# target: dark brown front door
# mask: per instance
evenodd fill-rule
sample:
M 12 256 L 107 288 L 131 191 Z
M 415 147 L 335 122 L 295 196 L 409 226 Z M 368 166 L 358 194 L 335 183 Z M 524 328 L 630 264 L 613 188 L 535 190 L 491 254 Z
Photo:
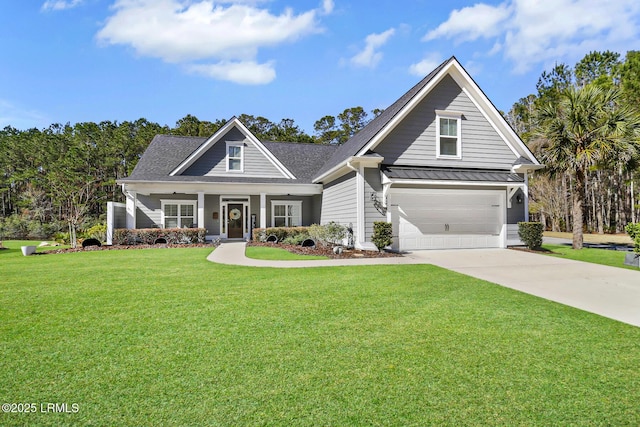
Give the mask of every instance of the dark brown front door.
M 228 207 L 229 216 L 228 223 L 228 238 L 243 238 L 243 204 L 229 204 Z

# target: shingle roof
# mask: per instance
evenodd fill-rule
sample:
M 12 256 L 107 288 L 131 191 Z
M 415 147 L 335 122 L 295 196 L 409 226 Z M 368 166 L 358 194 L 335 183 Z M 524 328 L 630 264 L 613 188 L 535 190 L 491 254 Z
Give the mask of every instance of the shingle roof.
M 515 166 L 520 165 L 533 165 L 534 163 L 530 160 L 522 156 L 521 156 L 511 165 Z
M 507 182 L 520 183 L 524 182 L 523 178 L 517 174 L 508 172 L 503 170 L 467 169 L 460 168 L 456 169 L 440 168 L 422 168 L 412 167 L 390 166 L 382 166 L 382 171 L 388 178 L 403 179 L 437 180 L 444 181 L 460 181 L 483 182 L 499 182 L 503 183 Z
M 190 137 L 170 135 L 156 135 L 151 142 L 143 154 L 130 176 L 122 180 L 162 180 L 168 177 L 171 172 L 200 146 L 200 145 L 209 138 L 201 137 Z
M 316 174 L 316 178 L 327 172 L 341 163 L 350 157 L 355 155 L 399 113 L 448 63 L 456 58 L 452 56 L 437 67 L 430 73 L 378 116 L 370 122 L 362 129 L 341 146 Z
M 203 144 L 209 138 L 203 137 L 187 137 L 171 135 L 156 135 L 129 177 L 120 180 L 124 182 L 129 181 L 207 182 L 288 183 L 292 184 L 301 183 L 311 183 L 312 178 L 325 160 L 333 154 L 337 147 L 324 145 L 304 143 L 270 142 L 264 142 L 263 145 L 290 171 L 296 176 L 296 180 L 284 178 L 254 178 L 234 176 L 230 177 L 188 176 L 181 175 L 175 176 L 168 175 Z

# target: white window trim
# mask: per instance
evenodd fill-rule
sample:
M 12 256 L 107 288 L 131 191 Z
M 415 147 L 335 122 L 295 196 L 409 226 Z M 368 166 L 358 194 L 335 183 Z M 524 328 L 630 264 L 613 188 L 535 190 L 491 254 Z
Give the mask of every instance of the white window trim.
M 201 226 L 197 222 L 197 200 L 179 200 L 161 199 L 161 227 L 166 229 L 165 220 L 165 205 L 178 205 L 178 216 L 177 214 L 178 222 L 178 228 L 182 218 L 181 213 L 180 205 L 192 205 L 194 213 L 192 217 L 194 226 Z
M 302 201 L 288 200 L 271 200 L 271 227 L 275 227 L 275 206 L 286 205 L 290 205 L 297 206 L 299 214 L 298 218 L 298 224 L 302 225 Z M 285 227 L 290 227 L 290 224 L 286 224 Z M 288 219 L 288 216 L 284 217 Z
M 463 112 L 450 111 L 436 110 L 436 159 L 461 159 L 462 157 L 461 145 L 462 137 L 461 127 L 462 121 Z M 455 119 L 457 122 L 457 132 L 456 155 L 448 155 L 440 153 L 440 141 L 441 137 L 440 132 L 440 118 Z
M 244 142 L 240 141 L 227 141 L 226 144 L 226 156 L 225 154 L 226 170 L 227 172 L 236 173 L 244 173 L 244 160 L 245 146 Z M 229 153 L 229 147 L 240 147 L 240 170 L 230 169 L 229 166 L 229 160 L 230 162 Z

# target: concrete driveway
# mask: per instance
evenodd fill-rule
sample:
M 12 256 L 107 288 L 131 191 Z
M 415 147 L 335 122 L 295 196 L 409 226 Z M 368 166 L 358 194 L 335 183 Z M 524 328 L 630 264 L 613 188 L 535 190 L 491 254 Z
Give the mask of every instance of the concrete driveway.
M 496 249 L 414 251 L 408 256 L 451 270 L 574 307 L 640 327 L 640 271 L 635 271 L 564 259 L 515 250 Z

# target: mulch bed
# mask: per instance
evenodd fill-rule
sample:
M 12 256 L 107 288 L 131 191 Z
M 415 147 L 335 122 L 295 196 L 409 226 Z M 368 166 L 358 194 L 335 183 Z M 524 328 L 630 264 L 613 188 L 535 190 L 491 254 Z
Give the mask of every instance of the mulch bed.
M 332 248 L 319 245 L 315 247 L 304 247 L 297 245 L 292 245 L 276 243 L 249 242 L 246 246 L 258 246 L 280 248 L 296 254 L 305 255 L 310 255 L 325 256 L 332 259 L 367 258 L 375 258 L 398 257 L 403 255 L 398 253 L 371 251 L 351 249 L 343 249 L 342 254 L 334 254 Z
M 181 248 L 190 247 L 188 248 L 197 247 L 215 247 L 210 243 L 206 243 L 202 244 L 161 244 L 149 245 L 145 244 L 133 245 L 115 245 L 109 246 L 105 245 L 101 246 L 89 246 L 84 248 L 80 246 L 76 248 L 53 249 L 34 253 L 37 254 L 54 254 L 65 253 L 82 252 L 95 251 L 118 250 L 161 248 Z

